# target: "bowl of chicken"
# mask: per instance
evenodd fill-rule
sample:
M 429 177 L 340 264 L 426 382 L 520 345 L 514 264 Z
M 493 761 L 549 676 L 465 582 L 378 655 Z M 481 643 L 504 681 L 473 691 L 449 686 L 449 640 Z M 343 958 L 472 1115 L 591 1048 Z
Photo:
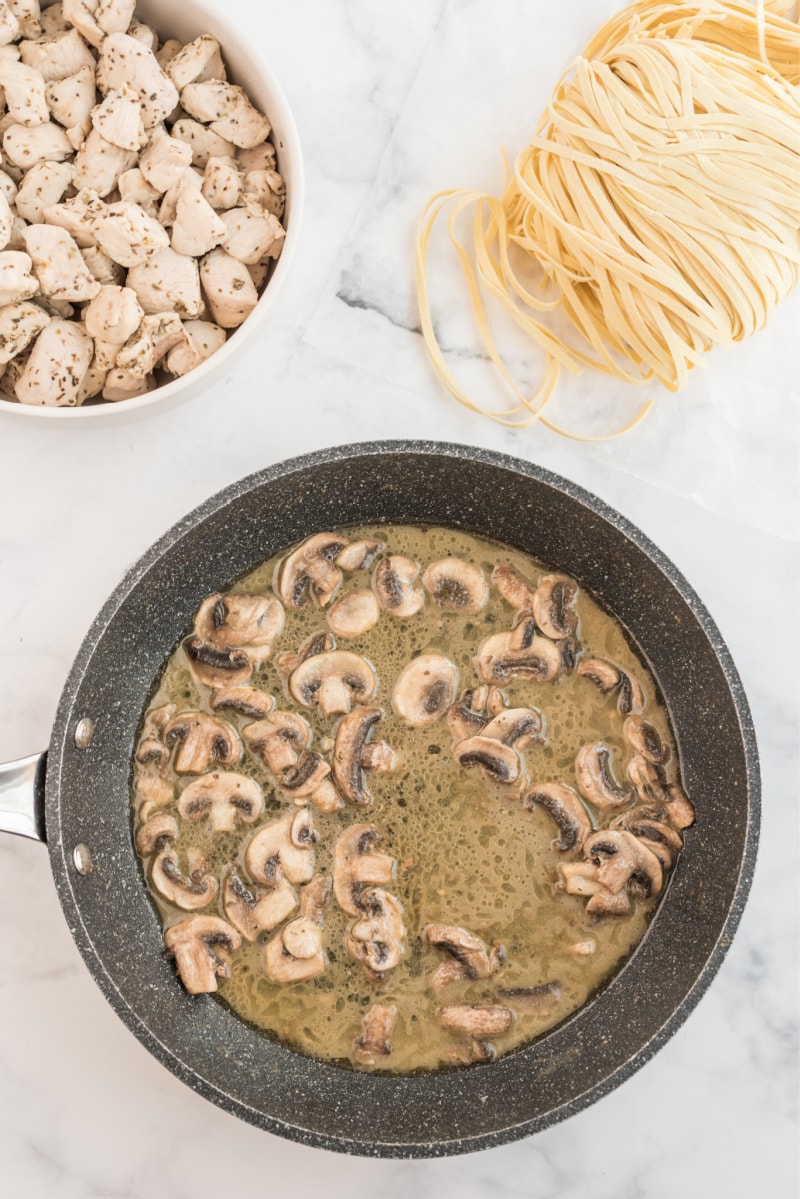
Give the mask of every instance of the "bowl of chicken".
M 176 5 L 157 0 L 75 0 L 39 5 L 38 0 L 11 0 L 0 8 L 0 72 L 2 163 L 0 170 L 0 414 L 58 425 L 135 417 L 189 399 L 221 377 L 272 311 L 295 252 L 302 208 L 303 170 L 298 134 L 286 98 L 271 69 L 248 44 L 246 29 L 232 28 L 197 0 Z

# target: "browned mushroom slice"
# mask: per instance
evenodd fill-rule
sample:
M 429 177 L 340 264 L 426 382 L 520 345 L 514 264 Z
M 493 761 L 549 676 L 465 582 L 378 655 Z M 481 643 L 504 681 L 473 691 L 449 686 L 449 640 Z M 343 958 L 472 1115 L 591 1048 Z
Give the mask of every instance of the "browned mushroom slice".
M 383 714 L 379 708 L 362 707 L 343 717 L 337 729 L 332 762 L 334 779 L 342 795 L 348 802 L 362 806 L 372 803 L 372 796 L 364 781 L 364 770 L 386 771 L 393 769 L 397 760 L 391 748 L 383 742 L 373 742 L 368 745 L 367 740 L 373 728 L 382 718 Z
M 651 723 L 636 715 L 630 715 L 625 721 L 623 727 L 623 735 L 635 753 L 643 757 L 652 764 L 659 765 L 667 761 L 669 754 L 669 748 L 664 742 L 658 729 Z
M 257 719 L 267 715 L 274 709 L 275 701 L 271 695 L 253 686 L 243 685 L 219 688 L 211 692 L 210 705 L 213 710 L 229 709 L 243 715 L 251 716 Z
M 279 601 L 273 597 L 254 595 L 232 594 L 224 595 L 218 593 L 207 598 L 200 607 L 195 618 L 195 633 L 201 641 L 219 650 L 234 649 L 245 649 L 249 659 L 258 664 L 271 656 L 276 641 L 283 629 L 285 616 L 283 607 Z
M 462 982 L 466 976 L 464 968 L 455 958 L 447 958 L 438 965 L 431 973 L 428 980 L 430 988 L 435 992 L 442 991 L 457 982 Z
M 183 818 L 193 822 L 207 815 L 209 829 L 213 834 L 231 831 L 238 823 L 251 824 L 260 816 L 264 807 L 264 797 L 260 785 L 253 779 L 234 772 L 214 771 L 200 777 L 185 787 L 178 801 L 178 811 Z
M 208 906 L 215 897 L 217 888 L 216 879 L 211 875 L 205 875 L 201 878 L 185 877 L 180 869 L 178 855 L 174 850 L 164 850 L 157 855 L 151 868 L 151 881 L 155 890 L 167 901 L 184 910 L 196 910 Z
M 225 766 L 235 764 L 240 760 L 242 752 L 241 742 L 235 729 L 228 723 L 199 711 L 185 711 L 172 718 L 165 727 L 163 737 L 166 747 L 178 746 L 173 760 L 176 773 L 191 774 L 202 774 L 213 761 Z
M 455 697 L 458 679 L 458 668 L 448 659 L 436 654 L 423 654 L 412 660 L 401 672 L 396 681 L 392 696 L 392 705 L 396 713 L 411 727 L 427 727 L 436 722 L 451 706 Z
M 303 718 L 293 713 L 279 711 L 269 712 L 266 718 L 248 725 L 242 730 L 242 735 L 249 748 L 260 757 L 271 772 L 277 776 L 283 771 L 296 765 L 311 739 L 311 729 Z
M 352 958 L 362 964 L 371 976 L 380 978 L 399 963 L 404 951 L 405 928 L 403 924 L 402 907 L 396 898 L 376 886 L 361 893 L 360 900 L 360 917 L 351 924 L 346 939 L 346 948 Z
M 150 711 L 146 714 L 140 739 L 136 754 L 136 760 L 141 764 L 151 763 L 162 764 L 169 758 L 169 751 L 163 740 L 164 731 L 175 713 L 175 704 L 166 704 Z
M 143 773 L 138 776 L 135 785 L 136 796 L 139 803 L 138 814 L 141 820 L 146 820 L 153 810 L 165 806 L 173 801 L 175 796 L 173 783 L 156 774 Z
M 489 978 L 506 962 L 506 951 L 504 946 L 500 945 L 489 950 L 483 940 L 467 930 L 461 927 L 439 923 L 433 923 L 423 928 L 423 935 L 431 945 L 445 950 L 459 967 L 459 974 L 472 980 Z
M 455 1034 L 470 1039 L 473 1060 L 490 1061 L 496 1056 L 490 1038 L 501 1036 L 509 1031 L 514 1019 L 513 1012 L 503 1005 L 453 1004 L 443 1006 L 437 1009 L 437 1019 L 442 1027 Z
M 140 855 L 144 857 L 164 849 L 169 840 L 175 840 L 178 835 L 178 826 L 173 817 L 165 813 L 160 813 L 150 817 L 139 829 L 136 835 L 136 846 Z
M 641 803 L 662 806 L 667 800 L 667 788 L 661 772 L 658 767 L 640 755 L 636 755 L 628 762 L 626 770 L 628 778 L 634 786 Z
M 493 717 L 483 729 L 482 736 L 499 741 L 505 745 L 512 746 L 520 751 L 541 738 L 543 723 L 541 714 L 535 709 L 519 707 L 503 710 Z
M 560 863 L 558 868 L 559 880 L 558 887 L 567 893 L 588 898 L 586 910 L 590 915 L 625 915 L 631 911 L 631 900 L 626 888 L 614 894 L 600 882 L 598 866 L 590 861 Z
M 489 717 L 486 713 L 486 709 L 490 687 L 484 685 L 463 692 L 458 702 L 449 709 L 447 716 L 448 723 L 455 741 L 460 741 L 469 737 L 479 734 L 488 722 Z
M 538 627 L 544 635 L 556 641 L 571 637 L 577 625 L 577 614 L 575 608 L 578 592 L 577 582 L 567 576 L 553 573 L 542 576 L 534 593 L 532 605 L 532 613 Z
M 475 614 L 485 606 L 489 593 L 489 588 L 482 570 L 478 567 L 457 557 L 450 557 L 431 563 L 427 568 L 422 578 L 422 583 L 436 605 L 445 609 Z
M 373 590 L 363 588 L 349 592 L 338 599 L 328 611 L 327 616 L 329 627 L 335 635 L 347 639 L 359 637 L 375 626 L 380 618 L 380 608 Z
M 284 984 L 308 980 L 322 974 L 326 966 L 326 960 L 322 945 L 322 925 L 324 912 L 330 892 L 330 880 L 325 876 L 319 876 L 303 888 L 301 895 L 301 915 L 293 920 L 266 945 L 264 963 L 267 976 L 274 982 Z
M 217 977 L 230 978 L 229 955 L 241 946 L 241 938 L 238 932 L 225 921 L 217 917 L 195 915 L 172 926 L 165 932 L 165 943 L 170 954 L 174 959 L 179 976 L 190 995 L 217 991 Z
M 507 564 L 502 564 L 495 567 L 492 573 L 491 581 L 506 601 L 517 611 L 532 611 L 533 603 L 536 587 L 522 573 L 512 566 Z
M 248 682 L 253 673 L 254 667 L 247 654 L 240 650 L 228 649 L 218 649 L 196 637 L 190 637 L 183 642 L 183 648 L 191 674 L 200 684 L 213 688 L 238 685 Z
M 668 823 L 641 818 L 626 821 L 625 826 L 628 831 L 646 844 L 659 860 L 664 870 L 669 870 L 683 845 L 683 840 L 680 834 Z
M 341 569 L 336 565 L 336 558 L 348 544 L 347 539 L 331 533 L 320 533 L 309 538 L 284 560 L 279 573 L 278 593 L 286 606 L 297 608 L 303 606 L 309 595 L 323 607 L 329 602 L 342 579 Z
M 632 788 L 620 786 L 614 779 L 611 768 L 609 748 L 602 741 L 583 746 L 576 757 L 575 772 L 579 791 L 586 800 L 604 812 L 617 812 L 629 806 L 633 800 Z
M 635 678 L 614 663 L 600 658 L 585 658 L 578 663 L 577 673 L 591 681 L 604 696 L 618 689 L 617 708 L 621 715 L 626 716 L 632 713 L 641 714 L 645 705 L 645 698 L 641 686 Z
M 665 808 L 667 818 L 672 826 L 680 831 L 692 826 L 695 820 L 695 810 L 691 801 L 679 784 L 670 784 L 666 787 Z
M 540 1015 L 549 1014 L 557 1008 L 561 1000 L 562 988 L 560 981 L 554 980 L 547 983 L 530 986 L 525 986 L 498 988 L 496 993 L 498 998 L 512 1005 L 516 1009 L 528 1013 Z
M 607 915 L 614 916 L 628 915 L 631 910 L 631 900 L 627 889 L 614 894 L 606 888 L 600 888 L 587 902 L 585 911 L 590 915 L 603 916 Z
M 360 1064 L 370 1067 L 375 1066 L 377 1058 L 389 1056 L 392 1052 L 392 1044 L 391 1039 L 398 1014 L 398 1009 L 396 1005 L 373 1004 L 362 1017 L 361 1030 L 353 1043 L 353 1055 Z
M 289 688 L 294 699 L 307 708 L 317 704 L 325 716 L 349 712 L 352 703 L 367 703 L 374 698 L 377 688 L 377 678 L 370 664 L 360 655 L 347 651 L 338 650 L 313 656 L 301 663 L 290 677 Z
M 391 555 L 380 561 L 373 574 L 372 585 L 381 608 L 391 615 L 401 619 L 410 617 L 418 613 L 424 604 L 424 593 L 413 586 L 419 572 L 419 565 L 412 560 L 398 555 Z
M 307 808 L 300 808 L 272 821 L 258 831 L 247 846 L 245 853 L 245 863 L 248 874 L 255 882 L 272 887 L 281 876 L 294 883 L 308 882 L 313 876 L 315 860 L 314 846 L 317 838 L 310 812 Z
M 225 878 L 223 886 L 223 906 L 226 918 L 248 941 L 255 941 L 261 931 L 269 931 L 285 920 L 297 906 L 297 895 L 288 880 L 280 878 L 274 887 L 250 890 L 244 883 L 232 866 Z
M 336 556 L 336 563 L 343 571 L 350 573 L 360 570 L 365 570 L 370 568 L 375 558 L 385 547 L 383 542 L 373 539 L 363 539 L 349 544 Z
M 279 670 L 288 677 L 297 669 L 300 664 L 311 657 L 330 652 L 335 649 L 335 641 L 332 635 L 326 630 L 319 630 L 308 637 L 301 645 L 296 652 L 286 651 L 276 656 L 275 663 Z
M 531 812 L 537 807 L 543 808 L 555 822 L 559 830 L 559 837 L 553 844 L 560 852 L 565 853 L 577 848 L 581 848 L 585 840 L 592 832 L 591 821 L 577 794 L 569 787 L 556 783 L 534 785 L 522 798 L 523 809 Z
M 587 838 L 584 847 L 585 856 L 598 867 L 597 877 L 602 886 L 615 894 L 625 888 L 644 899 L 659 894 L 663 885 L 663 873 L 661 865 L 655 854 L 637 838 L 625 830 L 600 830 Z
M 280 777 L 280 786 L 288 795 L 295 799 L 306 798 L 315 792 L 329 775 L 331 769 L 327 762 L 318 754 L 313 752 L 305 752 L 297 764 L 284 770 Z
M 507 633 L 495 634 L 487 638 L 481 645 L 475 664 L 481 678 L 487 683 L 506 684 L 511 678 L 526 678 L 538 682 L 547 682 L 557 678 L 562 668 L 561 652 L 558 645 L 547 638 L 536 635 L 524 638 L 526 644 L 515 644 L 515 633 Z
M 382 838 L 374 825 L 356 824 L 342 834 L 336 843 L 334 851 L 333 880 L 334 893 L 339 906 L 348 914 L 354 916 L 360 914 L 362 890 L 367 886 L 388 884 L 393 879 L 397 859 L 374 849 Z
M 453 747 L 453 755 L 459 766 L 466 770 L 475 767 L 480 768 L 485 776 L 494 782 L 509 785 L 517 781 L 521 773 L 521 764 L 519 756 L 515 749 L 497 740 L 481 735 L 463 740 Z

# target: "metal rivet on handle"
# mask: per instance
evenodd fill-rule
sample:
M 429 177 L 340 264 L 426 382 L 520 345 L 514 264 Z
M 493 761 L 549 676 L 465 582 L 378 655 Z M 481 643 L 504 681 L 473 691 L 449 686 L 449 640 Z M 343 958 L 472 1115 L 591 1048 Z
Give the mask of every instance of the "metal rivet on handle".
M 77 844 L 73 851 L 73 862 L 78 873 L 85 876 L 91 873 L 93 869 L 93 863 L 91 853 L 88 847 L 84 843 Z
M 87 718 L 82 718 L 78 723 L 75 729 L 74 740 L 76 747 L 80 749 L 86 749 L 91 742 L 95 731 L 93 720 Z

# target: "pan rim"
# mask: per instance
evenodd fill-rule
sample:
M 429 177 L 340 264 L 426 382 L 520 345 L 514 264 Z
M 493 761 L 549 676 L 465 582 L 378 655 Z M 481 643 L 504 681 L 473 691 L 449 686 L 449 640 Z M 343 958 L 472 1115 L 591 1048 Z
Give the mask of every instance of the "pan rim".
M 741 679 L 718 627 L 695 590 L 668 557 L 628 519 L 582 487 L 535 464 L 502 453 L 450 442 L 388 440 L 348 444 L 293 457 L 247 476 L 208 498 L 164 533 L 127 572 L 94 619 L 71 668 L 59 704 L 52 735 L 46 789 L 48 840 L 55 883 L 68 925 L 88 968 L 116 1012 L 147 1049 L 165 1066 L 204 1097 L 252 1124 L 300 1143 L 363 1156 L 434 1157 L 467 1153 L 513 1141 L 556 1123 L 584 1109 L 631 1077 L 671 1038 L 698 1003 L 720 967 L 741 918 L 754 874 L 760 824 L 760 774 L 755 730 Z M 211 514 L 218 513 L 255 488 L 317 466 L 386 454 L 460 459 L 465 458 L 523 476 L 566 495 L 618 531 L 646 556 L 677 592 L 704 633 L 723 674 L 735 712 L 746 765 L 747 817 L 743 848 L 727 916 L 705 964 L 670 1017 L 630 1058 L 600 1081 L 566 1102 L 533 1119 L 480 1134 L 426 1142 L 360 1140 L 307 1129 L 265 1114 L 202 1078 L 153 1033 L 144 1020 L 128 1005 L 105 966 L 84 923 L 61 831 L 60 791 L 62 754 L 71 726 L 73 698 L 109 622 L 152 566 Z

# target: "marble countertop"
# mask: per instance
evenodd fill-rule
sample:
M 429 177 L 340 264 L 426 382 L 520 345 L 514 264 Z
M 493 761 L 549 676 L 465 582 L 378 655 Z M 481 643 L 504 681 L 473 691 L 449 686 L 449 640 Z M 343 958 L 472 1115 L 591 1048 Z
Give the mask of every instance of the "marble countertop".
M 409 314 L 408 272 L 418 197 L 445 185 L 496 180 L 498 145 L 519 139 L 519 120 L 502 81 L 531 77 L 531 124 L 558 71 L 617 4 L 583 0 L 558 8 L 541 0 L 402 0 L 312 0 L 285 6 L 206 0 L 252 30 L 285 86 L 299 124 L 308 170 L 305 227 L 293 276 L 270 325 L 218 386 L 190 404 L 135 423 L 61 431 L 0 420 L 0 628 L 0 761 L 45 748 L 62 683 L 92 618 L 128 566 L 166 529 L 203 499 L 245 474 L 298 453 L 353 440 L 421 437 L 481 445 L 529 458 L 586 486 L 643 528 L 691 581 L 719 625 L 745 682 L 759 737 L 764 789 L 762 841 L 752 894 L 736 939 L 712 987 L 682 1028 L 646 1067 L 595 1106 L 534 1138 L 465 1158 L 423 1162 L 370 1161 L 304 1148 L 244 1125 L 198 1097 L 152 1059 L 115 1016 L 86 971 L 63 921 L 43 846 L 8 836 L 0 838 L 0 906 L 5 915 L 0 978 L 0 1154 L 3 1194 L 16 1199 L 192 1199 L 217 1193 L 258 1194 L 268 1189 L 338 1197 L 529 1199 L 749 1199 L 767 1189 L 773 1199 L 797 1195 L 798 761 L 798 549 L 797 296 L 751 344 L 716 354 L 684 396 L 660 396 L 649 422 L 624 441 L 582 448 L 538 430 L 511 433 L 465 412 L 444 396 L 431 376 Z M 602 387 L 584 378 L 575 404 L 606 404 Z M 511 26 L 517 29 L 516 50 L 497 40 Z M 463 128 L 480 108 L 466 155 Z M 501 78 L 492 51 L 510 56 Z M 452 120 L 453 146 L 439 132 Z

